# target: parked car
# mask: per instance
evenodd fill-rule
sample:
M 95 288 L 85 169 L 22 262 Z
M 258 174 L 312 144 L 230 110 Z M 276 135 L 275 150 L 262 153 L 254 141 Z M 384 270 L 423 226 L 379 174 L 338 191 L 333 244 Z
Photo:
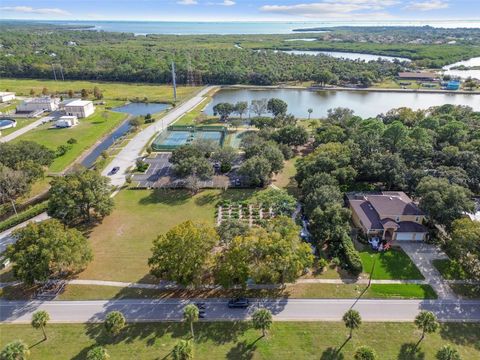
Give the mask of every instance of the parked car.
M 112 175 L 116 174 L 120 169 L 120 167 L 116 166 L 114 167 L 113 167 L 110 173 Z
M 231 308 L 247 308 L 249 305 L 249 300 L 246 298 L 236 298 L 228 301 L 228 307 Z

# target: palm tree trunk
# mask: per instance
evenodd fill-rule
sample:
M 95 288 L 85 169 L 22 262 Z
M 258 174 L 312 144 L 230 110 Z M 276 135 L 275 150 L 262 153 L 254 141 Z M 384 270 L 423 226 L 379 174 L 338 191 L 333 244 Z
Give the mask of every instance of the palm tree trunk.
M 350 332 L 349 337 L 351 340 L 353 333 L 353 328 L 350 328 Z
M 194 334 L 193 323 L 191 320 L 190 325 L 191 331 L 192 339 L 194 339 Z
M 44 337 L 45 342 L 47 339 L 46 330 L 45 332 L 45 327 L 44 326 L 40 327 L 42 328 L 42 330 Z
M 262 328 L 262 337 L 265 337 L 266 336 L 266 332 L 265 328 Z
M 422 335 L 419 340 L 416 344 L 414 349 L 418 349 L 417 348 L 419 345 L 423 340 L 425 336 L 425 330 L 424 332 L 423 330 Z

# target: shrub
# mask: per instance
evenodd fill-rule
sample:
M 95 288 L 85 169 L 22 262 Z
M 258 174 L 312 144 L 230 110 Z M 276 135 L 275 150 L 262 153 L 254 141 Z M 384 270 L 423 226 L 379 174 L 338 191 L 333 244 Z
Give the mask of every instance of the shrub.
M 1 222 L 0 223 L 0 232 L 8 229 L 21 223 L 42 213 L 47 210 L 48 206 L 48 202 L 44 200 L 44 202 L 37 204 L 18 214 L 18 216 L 13 216 Z
M 344 265 L 345 269 L 357 277 L 362 271 L 363 267 L 360 256 L 358 252 L 354 247 L 353 242 L 349 236 L 345 234 L 342 240 L 343 253 Z
M 319 270 L 321 270 L 323 273 L 323 269 L 328 266 L 328 261 L 324 258 L 320 258 L 317 262 L 317 266 Z
M 69 138 L 71 139 L 67 140 L 67 143 L 71 145 L 78 143 L 76 142 L 78 141 L 74 138 Z

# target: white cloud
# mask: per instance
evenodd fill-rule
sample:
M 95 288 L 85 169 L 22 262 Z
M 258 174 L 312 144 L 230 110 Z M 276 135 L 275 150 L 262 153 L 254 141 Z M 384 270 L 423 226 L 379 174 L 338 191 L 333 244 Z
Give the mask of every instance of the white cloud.
M 399 0 L 323 0 L 322 2 L 308 3 L 302 3 L 290 5 L 265 5 L 261 7 L 261 11 L 280 14 L 293 15 L 309 17 L 316 17 L 320 16 L 327 17 L 343 17 L 350 16 L 359 12 L 383 10 L 388 7 L 399 3 Z
M 185 5 L 197 5 L 198 3 L 198 1 L 196 0 L 181 0 L 176 2 L 178 3 L 176 4 Z
M 449 7 L 449 5 L 446 1 L 440 0 L 429 0 L 431 1 L 415 2 L 411 2 L 404 8 L 410 10 L 429 11 L 433 10 L 444 9 Z
M 65 15 L 69 15 L 71 14 L 67 11 L 57 8 L 34 8 L 27 6 L 14 6 L 12 7 L 0 7 L 1 12 L 2 11 L 9 12 L 16 12 L 23 13 L 36 14 L 53 15 L 57 15 L 61 16 Z
M 232 6 L 236 4 L 236 2 L 232 0 L 225 0 L 221 3 L 220 3 L 221 5 L 226 6 Z

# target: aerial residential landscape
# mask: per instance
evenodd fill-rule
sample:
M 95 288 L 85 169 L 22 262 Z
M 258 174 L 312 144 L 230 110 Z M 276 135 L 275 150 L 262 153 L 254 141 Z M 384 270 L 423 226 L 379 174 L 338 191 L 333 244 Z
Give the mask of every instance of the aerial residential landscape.
M 480 357 L 480 3 L 468 0 L 350 0 L 140 1 L 69 2 L 60 0 L 1 0 L 0 5 L 0 360 L 46 359 L 171 359 L 472 360 Z

